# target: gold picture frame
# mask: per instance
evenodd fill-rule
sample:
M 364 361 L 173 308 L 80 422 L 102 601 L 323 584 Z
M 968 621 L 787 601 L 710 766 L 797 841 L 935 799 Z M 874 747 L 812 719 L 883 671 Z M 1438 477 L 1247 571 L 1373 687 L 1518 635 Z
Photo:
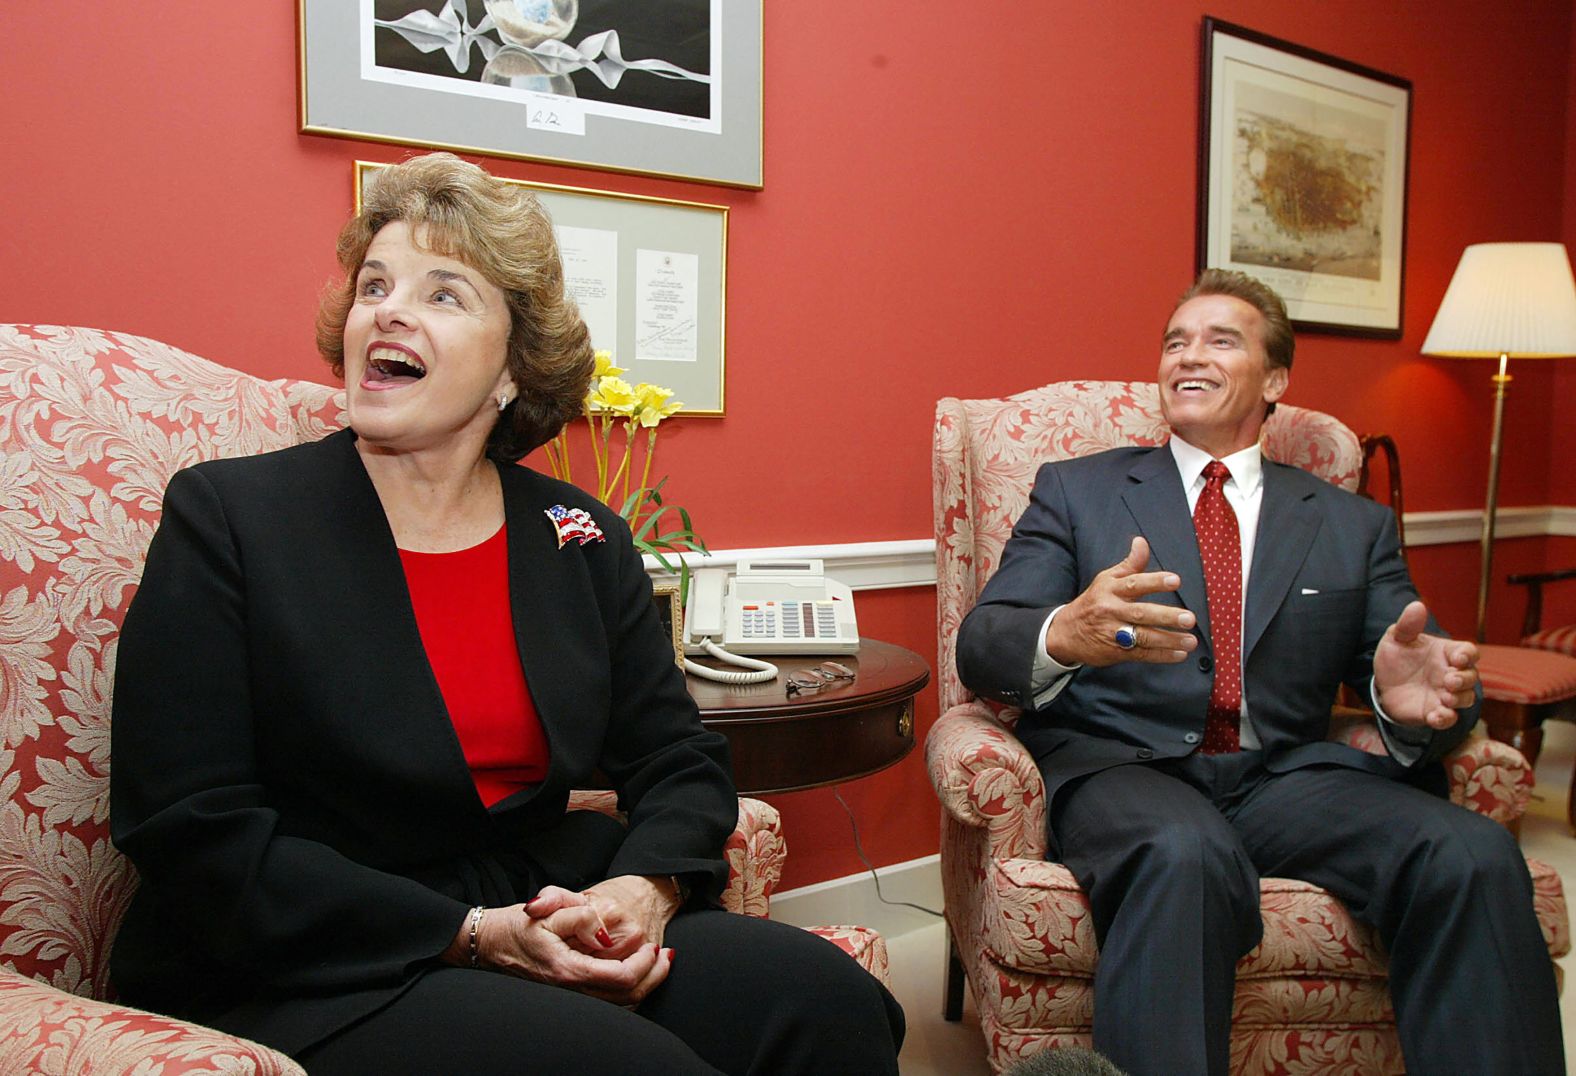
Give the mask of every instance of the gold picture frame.
M 659 617 L 672 642 L 675 661 L 679 668 L 683 668 L 685 658 L 683 648 L 683 610 L 681 602 L 681 587 L 677 580 L 653 582 L 653 602 L 657 609 Z

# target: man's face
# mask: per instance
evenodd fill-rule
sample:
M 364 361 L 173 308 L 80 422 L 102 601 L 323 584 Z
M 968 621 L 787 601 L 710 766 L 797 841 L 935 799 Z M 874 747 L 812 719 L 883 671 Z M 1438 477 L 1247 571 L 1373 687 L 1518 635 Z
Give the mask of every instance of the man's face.
M 1250 303 L 1230 296 L 1204 294 L 1183 303 L 1173 314 L 1164 333 L 1158 380 L 1162 412 L 1175 434 L 1218 459 L 1257 443 L 1267 405 L 1282 397 L 1290 377 L 1285 367 L 1270 368 L 1264 345 L 1264 318 Z

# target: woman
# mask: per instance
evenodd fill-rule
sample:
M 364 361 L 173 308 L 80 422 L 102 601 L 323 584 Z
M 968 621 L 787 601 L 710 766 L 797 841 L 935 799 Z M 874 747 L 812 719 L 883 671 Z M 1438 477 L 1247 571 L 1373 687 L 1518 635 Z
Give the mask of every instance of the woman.
M 551 225 L 534 197 L 444 153 L 387 169 L 338 242 L 345 283 L 323 300 L 318 346 L 346 383 L 350 429 L 280 453 L 202 464 L 175 475 L 121 639 L 114 697 L 112 832 L 142 878 L 113 953 L 113 976 L 125 1001 L 213 1025 L 281 1048 L 314 1072 L 893 1072 L 903 1018 L 889 994 L 836 948 L 802 931 L 721 911 L 714 902 L 727 876 L 720 850 L 737 817 L 724 739 L 703 729 L 652 607 L 649 584 L 622 520 L 582 491 L 513 465 L 579 410 L 593 365 L 585 327 L 567 298 Z M 617 787 L 628 825 L 592 812 L 565 812 L 568 793 L 600 772 Z

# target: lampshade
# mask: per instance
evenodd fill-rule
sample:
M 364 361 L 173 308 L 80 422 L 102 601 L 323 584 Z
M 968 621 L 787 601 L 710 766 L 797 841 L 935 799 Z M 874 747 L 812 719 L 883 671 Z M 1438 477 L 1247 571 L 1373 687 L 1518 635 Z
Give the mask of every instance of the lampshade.
M 1466 247 L 1421 350 L 1423 354 L 1465 358 L 1498 358 L 1502 353 L 1514 358 L 1544 358 L 1576 356 L 1576 283 L 1564 245 L 1557 242 L 1476 244 Z

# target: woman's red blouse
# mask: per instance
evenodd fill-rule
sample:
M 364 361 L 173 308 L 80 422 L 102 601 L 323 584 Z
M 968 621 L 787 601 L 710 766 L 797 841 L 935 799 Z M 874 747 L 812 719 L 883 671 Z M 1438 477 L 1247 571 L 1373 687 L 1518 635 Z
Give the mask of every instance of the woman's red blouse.
M 506 527 L 502 527 L 490 538 L 472 548 L 446 553 L 399 551 L 423 645 L 482 801 L 489 806 L 546 777 L 549 754 L 548 744 L 525 679 L 513 627 L 509 589 Z

